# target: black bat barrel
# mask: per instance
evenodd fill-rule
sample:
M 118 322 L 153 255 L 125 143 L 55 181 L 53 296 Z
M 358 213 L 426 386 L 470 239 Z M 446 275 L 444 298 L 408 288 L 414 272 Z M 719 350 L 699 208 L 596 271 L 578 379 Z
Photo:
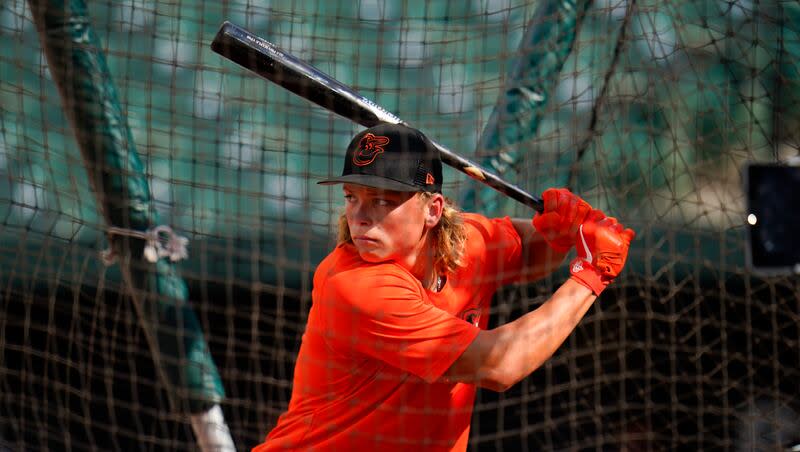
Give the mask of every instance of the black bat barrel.
M 227 21 L 222 24 L 211 45 L 213 51 L 251 71 L 318 105 L 366 127 L 370 127 L 383 123 L 407 124 L 399 118 L 335 79 L 300 59 L 283 51 L 273 44 Z M 435 146 L 439 149 L 442 162 L 460 171 L 523 204 L 541 212 L 543 208 L 541 199 L 532 196 L 518 187 L 503 180 L 497 176 L 482 169 L 475 163 L 453 152 L 432 140 Z
M 284 52 L 273 44 L 227 21 L 221 27 L 211 44 L 213 51 L 300 96 L 366 127 L 370 127 L 382 123 L 403 123 L 400 119 L 318 69 L 290 54 Z

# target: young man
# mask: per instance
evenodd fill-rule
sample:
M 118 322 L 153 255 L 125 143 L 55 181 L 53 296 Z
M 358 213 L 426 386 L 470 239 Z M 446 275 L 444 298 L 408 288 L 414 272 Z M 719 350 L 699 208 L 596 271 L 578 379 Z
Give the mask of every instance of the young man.
M 313 302 L 295 369 L 290 407 L 256 451 L 289 450 L 409 450 L 462 451 L 466 449 L 476 386 L 502 391 L 524 378 L 549 358 L 571 332 L 599 294 L 622 270 L 633 233 L 565 189 L 544 191 L 544 212 L 531 220 L 492 219 L 460 212 L 441 194 L 442 170 L 438 152 L 421 132 L 401 125 L 380 125 L 358 133 L 348 147 L 342 176 L 320 182 L 343 185 L 345 211 L 339 223 L 339 245 L 317 266 L 313 283 Z M 571 276 L 542 306 L 516 320 L 492 330 L 486 330 L 491 299 L 498 286 L 517 281 L 532 281 L 551 272 L 577 242 L 577 257 L 570 266 Z

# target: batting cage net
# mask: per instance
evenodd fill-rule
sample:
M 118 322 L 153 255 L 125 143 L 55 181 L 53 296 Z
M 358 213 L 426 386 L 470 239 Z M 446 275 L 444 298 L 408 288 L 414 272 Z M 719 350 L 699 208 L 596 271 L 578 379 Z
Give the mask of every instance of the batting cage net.
M 295 359 L 311 304 L 311 277 L 317 264 L 336 244 L 335 228 L 342 204 L 341 188 L 316 185 L 317 180 L 340 173 L 344 149 L 360 126 L 281 88 L 211 51 L 210 44 L 224 20 L 237 24 L 339 80 L 448 148 L 536 196 L 548 187 L 567 187 L 637 231 L 625 272 L 602 296 L 556 354 L 530 376 L 504 393 L 479 390 L 472 419 L 470 450 L 663 449 L 773 450 L 800 442 L 799 282 L 791 273 L 764 274 L 750 269 L 744 173 L 748 162 L 785 163 L 800 155 L 800 7 L 796 2 L 647 0 L 293 1 L 4 0 L 0 10 L 0 450 L 179 450 L 199 447 L 192 420 L 217 406 L 239 450 L 260 443 L 288 405 Z M 446 167 L 444 192 L 467 210 L 493 216 L 532 217 L 533 211 Z M 495 295 L 490 328 L 539 307 L 569 275 L 565 269 L 535 284 L 508 286 Z M 774 196 L 800 190 L 784 184 Z

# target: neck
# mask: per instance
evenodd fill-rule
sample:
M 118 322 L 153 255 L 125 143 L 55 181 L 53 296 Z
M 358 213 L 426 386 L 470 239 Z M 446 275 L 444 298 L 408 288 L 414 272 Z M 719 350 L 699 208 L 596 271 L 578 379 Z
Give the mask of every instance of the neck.
M 411 273 L 422 283 L 423 287 L 430 290 L 436 290 L 437 282 L 437 276 L 445 276 L 443 275 L 437 275 L 434 263 L 434 254 L 432 248 L 432 244 L 428 233 L 426 233 L 420 242 L 421 246 L 416 252 L 414 262 L 410 269 Z

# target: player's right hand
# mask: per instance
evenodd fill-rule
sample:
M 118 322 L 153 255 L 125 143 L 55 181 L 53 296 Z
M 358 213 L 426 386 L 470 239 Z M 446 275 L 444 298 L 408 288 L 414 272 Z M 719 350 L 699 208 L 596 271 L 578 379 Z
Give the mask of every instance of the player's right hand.
M 533 225 L 537 231 L 554 251 L 565 254 L 574 244 L 580 226 L 592 210 L 592 206 L 581 198 L 568 190 L 563 188 L 556 189 L 551 188 L 544 191 L 542 195 L 543 207 L 543 212 L 535 215 L 533 219 Z
M 576 244 L 577 256 L 570 265 L 571 277 L 590 289 L 597 295 L 621 272 L 626 261 L 630 244 L 636 234 L 631 228 L 626 228 L 613 217 L 606 217 L 600 210 L 593 210 L 587 217 L 585 222 L 580 226 Z

